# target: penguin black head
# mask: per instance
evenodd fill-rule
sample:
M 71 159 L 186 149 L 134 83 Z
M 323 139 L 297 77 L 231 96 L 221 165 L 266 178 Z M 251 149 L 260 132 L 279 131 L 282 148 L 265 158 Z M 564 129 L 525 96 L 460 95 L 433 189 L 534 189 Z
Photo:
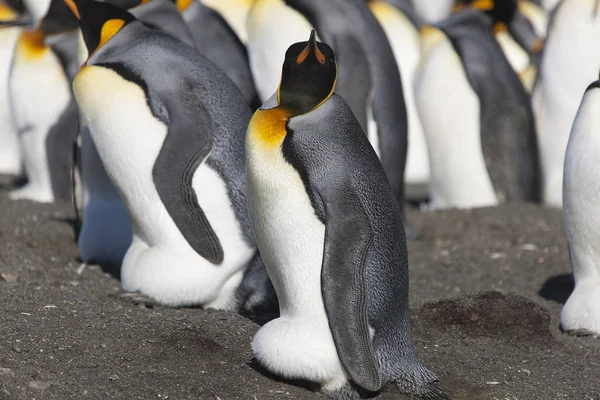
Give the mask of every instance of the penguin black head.
M 281 80 L 278 91 L 278 100 L 281 107 L 288 109 L 296 115 L 307 113 L 328 99 L 334 91 L 337 75 L 337 68 L 333 51 L 328 45 L 317 41 L 314 30 L 312 30 L 308 41 L 296 43 L 289 47 L 286 53 L 283 67 Z
M 517 0 L 457 0 L 454 10 L 457 11 L 469 7 L 483 11 L 493 19 L 494 23 L 494 31 L 505 31 L 512 20 L 517 10 L 518 3 Z
M 71 10 L 74 15 L 77 19 L 81 29 L 88 52 L 91 54 L 103 45 L 126 25 L 136 20 L 130 13 L 123 9 L 107 3 L 103 3 L 93 0 L 64 0 Z

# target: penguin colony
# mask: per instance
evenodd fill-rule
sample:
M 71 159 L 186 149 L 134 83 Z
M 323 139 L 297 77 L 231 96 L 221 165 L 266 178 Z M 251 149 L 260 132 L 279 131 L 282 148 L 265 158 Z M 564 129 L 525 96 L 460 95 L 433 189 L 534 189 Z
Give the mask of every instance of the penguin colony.
M 402 209 L 409 202 L 424 209 L 481 207 L 524 201 L 562 207 L 576 285 L 560 316 L 564 332 L 600 336 L 600 214 L 595 206 L 600 195 L 600 80 L 600 51 L 593 51 L 600 36 L 600 3 L 595 0 L 531 1 L 519 0 L 133 0 L 1 0 L 0 5 L 0 173 L 26 179 L 8 195 L 12 198 L 46 202 L 71 200 L 81 221 L 77 245 L 83 262 L 120 265 L 122 288 L 170 306 L 198 306 L 248 313 L 279 311 L 279 317 L 260 328 L 251 344 L 255 358 L 264 370 L 286 379 L 307 381 L 333 399 L 360 399 L 391 389 L 429 399 L 447 399 L 434 373 L 418 362 L 412 344 L 408 303 L 408 258 Z

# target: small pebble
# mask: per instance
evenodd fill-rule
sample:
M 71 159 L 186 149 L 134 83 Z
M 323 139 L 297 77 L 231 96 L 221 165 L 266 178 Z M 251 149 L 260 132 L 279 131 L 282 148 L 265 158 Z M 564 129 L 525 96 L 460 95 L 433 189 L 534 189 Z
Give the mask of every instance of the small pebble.
M 491 382 L 486 382 L 486 384 L 491 385 L 498 385 L 501 383 L 497 381 L 489 381 Z
M 119 379 L 118 375 L 111 375 L 109 378 L 110 381 L 115 381 Z
M 21 353 L 22 351 L 22 349 L 18 346 L 16 345 L 12 347 L 12 350 L 17 353 Z
M 5 375 L 14 373 L 12 371 L 12 369 L 8 368 L 4 368 L 0 367 L 0 375 Z
M 3 280 L 10 283 L 18 281 L 17 280 L 17 275 L 8 273 L 1 273 L 0 276 Z
M 522 373 L 523 371 L 526 375 L 530 376 L 528 375 L 531 375 L 531 371 L 530 371 L 526 369 L 522 369 Z
M 51 382 L 37 381 L 33 381 L 29 382 L 29 387 L 33 389 L 39 390 L 43 390 L 47 389 L 51 386 Z

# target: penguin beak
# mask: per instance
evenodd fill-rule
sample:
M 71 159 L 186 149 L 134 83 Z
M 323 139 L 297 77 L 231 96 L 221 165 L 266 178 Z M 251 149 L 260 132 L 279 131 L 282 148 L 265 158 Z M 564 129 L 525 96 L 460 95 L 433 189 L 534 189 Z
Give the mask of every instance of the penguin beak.
M 321 64 L 325 64 L 326 60 L 324 55 L 318 47 L 316 39 L 316 33 L 314 29 L 312 29 L 310 35 L 307 46 L 298 56 L 296 60 L 296 64 L 302 64 L 307 59 L 310 54 L 313 54 L 317 60 Z
M 66 4 L 69 8 L 73 14 L 77 19 L 77 20 L 81 20 L 81 19 L 77 4 L 72 0 L 64 0 Z

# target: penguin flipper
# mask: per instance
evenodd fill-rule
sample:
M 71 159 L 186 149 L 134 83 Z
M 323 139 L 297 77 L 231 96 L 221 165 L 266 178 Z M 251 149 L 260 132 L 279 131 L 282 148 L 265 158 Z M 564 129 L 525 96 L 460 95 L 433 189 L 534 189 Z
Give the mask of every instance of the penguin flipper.
M 199 166 L 207 157 L 213 145 L 212 137 L 213 127 L 208 114 L 200 104 L 194 104 L 193 114 L 183 105 L 179 107 L 170 107 L 169 124 L 169 129 L 152 171 L 154 183 L 161 200 L 176 225 L 190 246 L 201 256 L 214 264 L 219 264 L 223 261 L 224 255 L 223 248 L 218 238 L 200 205 L 192 185 L 194 175 Z
M 326 213 L 325 242 L 321 276 L 322 294 L 327 315 L 338 355 L 345 370 L 353 382 L 365 389 L 375 392 L 381 389 L 382 383 L 374 353 L 367 317 L 367 298 L 365 276 L 366 258 L 372 243 L 371 224 L 357 194 L 350 189 L 342 192 L 335 190 L 327 190 L 328 197 L 321 195 L 324 201 Z

